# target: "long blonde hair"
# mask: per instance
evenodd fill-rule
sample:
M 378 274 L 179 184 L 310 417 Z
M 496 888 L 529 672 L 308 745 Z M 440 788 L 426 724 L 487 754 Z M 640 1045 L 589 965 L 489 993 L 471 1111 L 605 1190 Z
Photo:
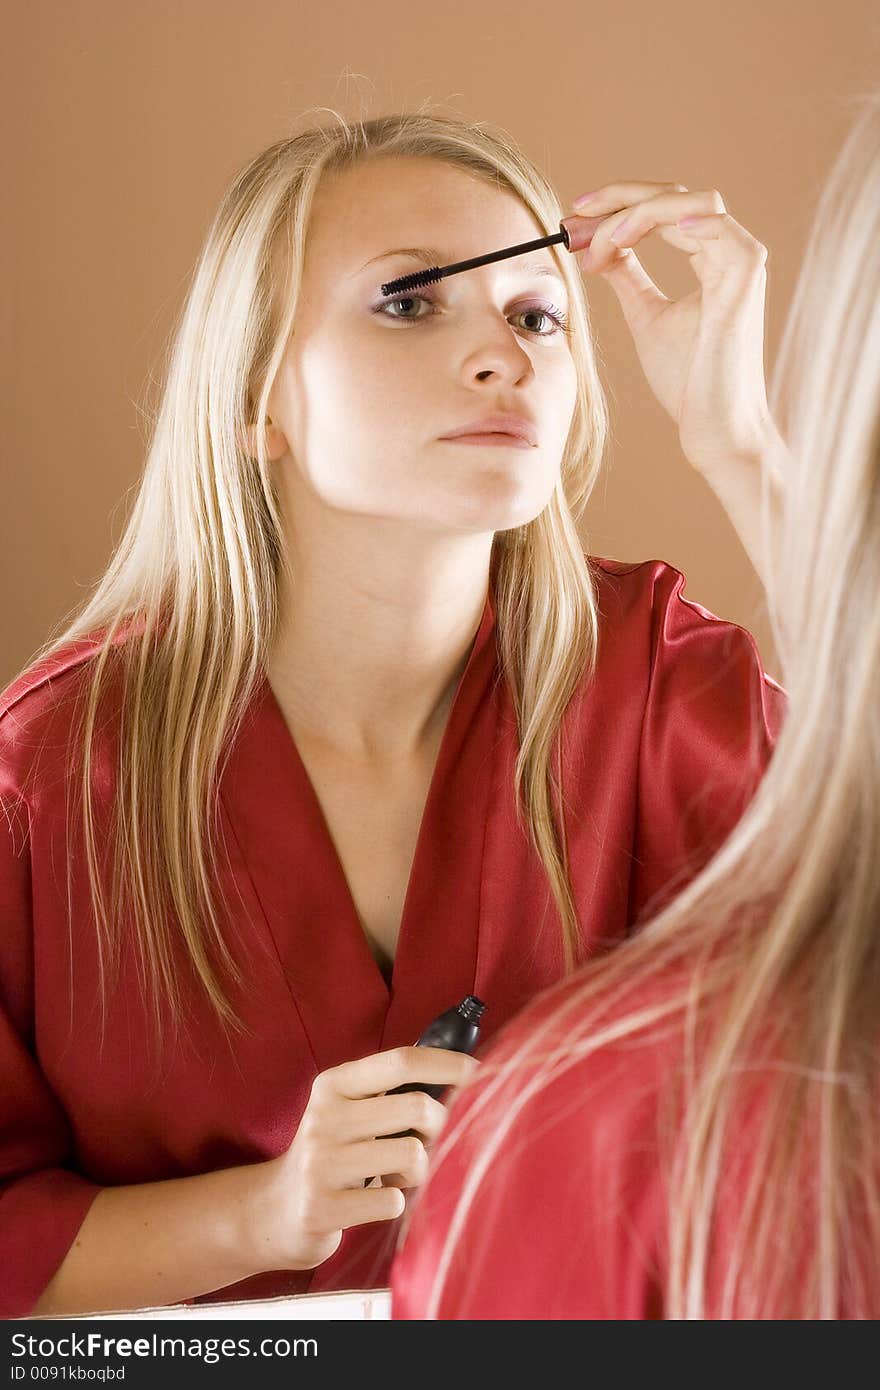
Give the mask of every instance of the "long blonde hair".
M 77 639 L 93 638 L 77 742 L 82 751 L 80 817 L 106 987 L 118 965 L 123 944 L 133 946 L 145 998 L 151 996 L 156 1024 L 162 999 L 179 1018 L 183 1006 L 176 952 L 180 943 L 224 1027 L 241 1027 L 228 988 L 242 974 L 228 946 L 216 884 L 218 782 L 232 739 L 264 670 L 278 609 L 279 576 L 285 563 L 282 521 L 262 429 L 257 431 L 256 457 L 248 446 L 255 425 L 267 419 L 269 393 L 295 322 L 312 198 L 323 174 L 377 155 L 428 156 L 459 167 L 520 198 L 546 233 L 556 231 L 563 212 L 553 189 L 505 133 L 488 125 L 420 112 L 354 122 L 335 115 L 263 150 L 233 179 L 209 230 L 177 328 L 140 488 L 125 533 L 91 599 L 38 656 L 46 658 Z M 565 959 L 572 965 L 578 956 L 578 935 L 558 806 L 557 725 L 578 681 L 594 669 L 597 637 L 597 598 L 574 523 L 598 475 L 607 431 L 606 406 L 594 358 L 585 293 L 572 257 L 557 257 L 570 298 L 571 348 L 580 387 L 558 486 L 548 506 L 532 523 L 495 538 L 493 556 L 499 649 L 519 721 L 516 798 L 548 875 L 561 920 Z M 94 746 L 102 700 L 111 683 L 121 691 L 118 784 L 109 838 L 113 864 L 101 871 L 107 833 L 97 827 L 94 798 Z
M 435 1316 L 457 1240 L 530 1095 L 603 1046 L 625 1044 L 629 1066 L 638 1066 L 632 1046 L 661 1046 L 670 1037 L 683 1041 L 682 1065 L 660 1100 L 657 1159 L 668 1210 L 664 1311 L 669 1318 L 880 1316 L 880 731 L 880 93 L 867 97 L 823 190 L 770 389 L 772 414 L 788 446 L 768 460 L 768 475 L 783 470 L 785 495 L 782 535 L 772 535 L 765 500 L 765 541 L 774 559 L 770 598 L 790 705 L 773 760 L 748 810 L 718 855 L 684 892 L 629 940 L 555 989 L 556 1014 L 540 1000 L 541 1023 L 485 1061 L 469 1117 L 477 1137 L 474 1157 L 442 1250 L 427 1315 Z M 747 1172 L 732 1241 L 726 1179 Z M 461 1129 L 454 1112 L 432 1159 L 436 1173 Z M 671 1114 L 678 1118 L 671 1136 L 662 1139 Z

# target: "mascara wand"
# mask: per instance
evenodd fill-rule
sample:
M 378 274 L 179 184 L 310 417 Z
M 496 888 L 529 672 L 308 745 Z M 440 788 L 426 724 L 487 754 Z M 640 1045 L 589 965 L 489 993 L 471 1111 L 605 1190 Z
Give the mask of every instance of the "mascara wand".
M 594 223 L 600 220 L 577 217 L 560 222 L 560 231 L 552 235 L 498 250 L 490 253 L 441 267 L 437 266 L 396 279 L 381 285 L 381 293 L 384 297 L 400 295 L 428 285 L 446 277 L 490 263 L 561 243 L 570 251 L 577 251 L 589 243 L 595 230 Z M 582 225 L 568 227 L 566 221 Z

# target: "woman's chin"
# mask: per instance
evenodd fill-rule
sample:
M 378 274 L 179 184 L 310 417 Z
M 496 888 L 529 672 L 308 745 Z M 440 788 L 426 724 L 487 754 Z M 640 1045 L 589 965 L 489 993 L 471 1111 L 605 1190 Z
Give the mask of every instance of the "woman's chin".
M 480 487 L 457 489 L 445 510 L 451 523 L 464 529 L 487 532 L 510 530 L 526 525 L 535 519 L 547 506 L 552 496 L 557 478 L 541 480 L 543 485 L 538 487 L 534 478 L 517 479 L 509 475 L 501 479 L 495 478 L 489 486 L 484 479 Z
M 463 529 L 484 532 L 498 532 L 516 529 L 527 525 L 536 519 L 546 507 L 550 499 L 550 494 L 539 498 L 532 497 L 526 498 L 510 499 L 503 502 L 497 499 L 493 506 L 485 503 L 468 508 L 456 509 L 459 513 L 457 520 L 459 526 Z

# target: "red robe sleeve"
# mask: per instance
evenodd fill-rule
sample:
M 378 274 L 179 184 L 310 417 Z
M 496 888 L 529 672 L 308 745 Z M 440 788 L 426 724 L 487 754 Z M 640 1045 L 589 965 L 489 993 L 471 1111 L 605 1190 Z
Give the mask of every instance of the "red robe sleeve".
M 654 913 L 699 872 L 729 836 L 751 800 L 770 760 L 786 711 L 787 699 L 782 687 L 765 672 L 755 640 L 747 630 L 719 618 L 681 594 L 686 578 L 671 566 L 656 565 L 653 580 L 651 655 L 639 750 L 635 850 L 630 887 L 631 920 L 639 923 Z
M 27 801 L 15 775 L 15 758 L 9 754 L 14 710 L 0 719 L 0 1317 L 27 1316 L 65 1257 L 99 1188 L 64 1166 L 72 1158 L 73 1142 L 66 1118 L 43 1071 L 34 1047 L 35 991 L 38 987 L 31 914 L 30 821 Z

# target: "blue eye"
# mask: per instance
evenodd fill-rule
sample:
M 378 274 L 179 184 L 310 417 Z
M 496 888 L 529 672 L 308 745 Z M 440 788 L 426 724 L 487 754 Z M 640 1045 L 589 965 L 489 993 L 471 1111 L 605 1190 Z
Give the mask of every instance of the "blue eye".
M 413 306 L 423 303 L 432 306 L 435 301 L 426 295 L 414 293 L 385 300 L 374 309 L 375 313 L 399 322 L 416 322 L 431 315 L 408 313 L 389 313 L 385 311 L 394 307 Z M 549 320 L 556 326 L 549 332 L 527 327 L 525 331 L 537 337 L 553 337 L 558 333 L 569 334 L 570 330 L 567 315 L 553 305 L 528 308 L 519 311 L 514 317 L 530 315 Z

